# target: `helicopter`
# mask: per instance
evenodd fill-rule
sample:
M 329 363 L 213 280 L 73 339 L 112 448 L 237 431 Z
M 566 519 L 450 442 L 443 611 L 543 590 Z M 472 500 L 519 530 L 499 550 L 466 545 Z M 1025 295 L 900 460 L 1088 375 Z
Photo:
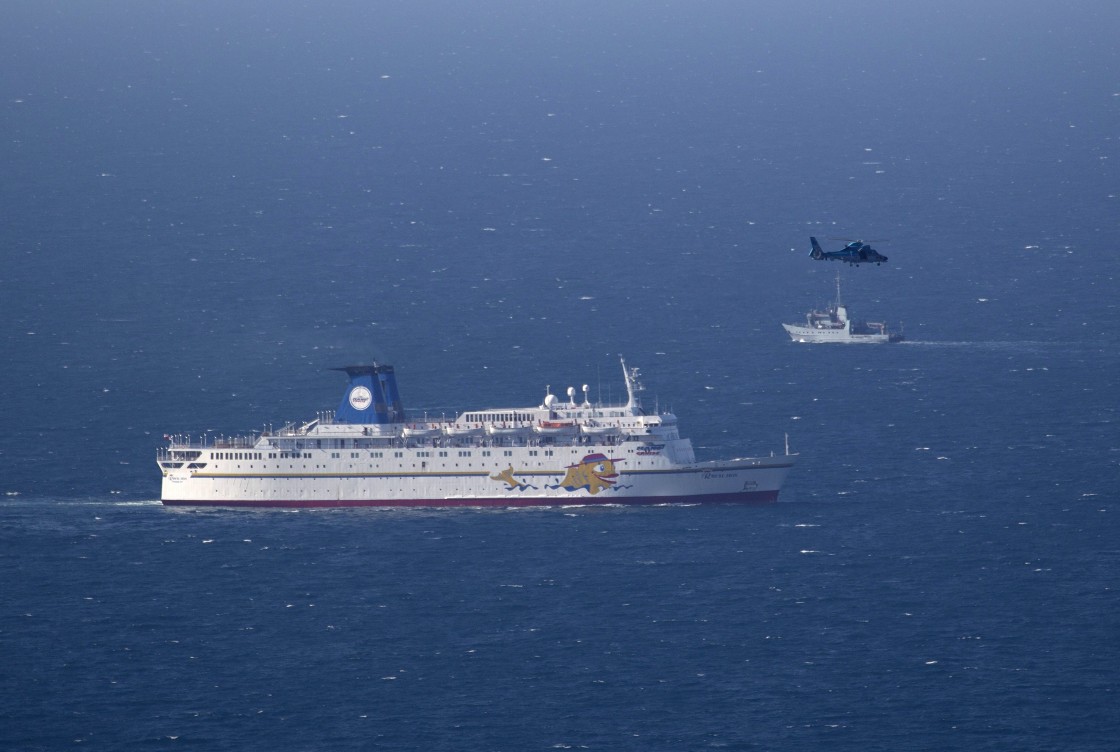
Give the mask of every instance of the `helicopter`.
M 862 263 L 871 263 L 880 264 L 888 261 L 888 257 L 881 254 L 872 248 L 870 244 L 858 240 L 850 241 L 841 249 L 836 251 L 824 251 L 814 236 L 810 238 L 812 249 L 809 257 L 815 260 L 839 260 L 854 265 Z

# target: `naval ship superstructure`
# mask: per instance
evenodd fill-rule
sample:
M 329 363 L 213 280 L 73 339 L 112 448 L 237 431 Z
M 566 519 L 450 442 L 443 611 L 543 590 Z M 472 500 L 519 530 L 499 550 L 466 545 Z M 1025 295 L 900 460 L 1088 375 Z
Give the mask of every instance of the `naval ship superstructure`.
M 836 300 L 822 310 L 812 309 L 806 315 L 805 324 L 781 324 L 794 342 L 815 343 L 837 342 L 844 343 L 892 343 L 902 341 L 905 336 L 900 332 L 891 332 L 885 322 L 869 322 L 850 319 L 848 307 L 842 303 L 840 291 L 840 277 L 837 273 L 836 288 Z

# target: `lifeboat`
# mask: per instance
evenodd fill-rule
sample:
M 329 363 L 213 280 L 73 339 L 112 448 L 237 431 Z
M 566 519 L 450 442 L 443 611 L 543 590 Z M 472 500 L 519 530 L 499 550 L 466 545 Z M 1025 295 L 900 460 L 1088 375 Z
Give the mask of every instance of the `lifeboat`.
M 453 438 L 463 438 L 477 436 L 485 433 L 482 424 L 471 424 L 449 423 L 443 427 L 443 433 L 447 436 Z
M 430 424 L 419 423 L 417 424 L 410 424 L 403 427 L 401 431 L 402 436 L 409 438 L 425 438 L 434 436 L 440 433 L 439 428 Z
M 618 425 L 603 424 L 593 421 L 588 421 L 580 425 L 580 431 L 585 435 L 596 438 L 617 436 L 622 432 Z
M 532 427 L 534 432 L 543 436 L 568 436 L 575 435 L 579 429 L 578 425 L 573 421 L 540 421 Z
M 486 433 L 492 436 L 501 437 L 520 436 L 525 434 L 528 430 L 524 425 L 505 423 L 487 423 L 485 427 Z

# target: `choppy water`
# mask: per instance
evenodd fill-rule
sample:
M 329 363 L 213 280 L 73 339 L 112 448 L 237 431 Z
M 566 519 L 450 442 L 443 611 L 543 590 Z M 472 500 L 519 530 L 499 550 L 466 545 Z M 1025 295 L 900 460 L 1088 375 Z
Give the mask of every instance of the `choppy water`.
M 811 388 L 780 369 L 758 391 L 798 404 L 793 445 L 802 452 L 782 502 L 765 508 L 686 507 L 480 511 L 181 511 L 147 501 L 8 497 L 0 506 L 5 594 L 0 636 L 7 654 L 1 690 L 9 697 L 0 743 L 9 749 L 48 749 L 74 745 L 208 748 L 617 749 L 1108 749 L 1120 730 L 1115 714 L 1118 615 L 1115 411 L 1089 378 L 1076 381 L 1082 401 L 1068 399 L 1069 363 L 1112 361 L 1078 347 L 1027 343 L 917 343 L 889 348 L 828 348 L 787 345 L 792 372 L 805 368 L 796 359 L 825 359 L 849 381 L 868 384 L 865 396 Z M 727 452 L 737 429 L 720 424 L 705 426 L 713 452 Z
M 843 749 L 1106 749 L 1115 738 L 1116 512 L 1098 499 L 1055 505 L 988 505 L 971 498 L 948 503 L 927 498 L 780 504 L 762 510 L 726 507 L 492 512 L 173 512 L 149 503 L 45 501 L 4 505 L 6 692 L 22 700 L 5 708 L 4 747 L 14 749 L 54 748 L 76 744 L 100 747 L 485 749 L 812 749 L 827 745 Z
M 344 8 L 286 3 L 103 4 L 15 3 L 1 33 L 0 150 L 4 165 L 0 285 L 0 749 L 390 749 L 1113 750 L 1116 742 L 1120 445 L 1118 118 L 1115 2 L 1029 8 L 1007 1 L 883 9 L 861 1 L 839 12 L 812 1 L 764 6 L 608 1 L 591 6 L 421 3 Z M 546 389 L 588 384 L 592 397 L 619 398 L 618 352 L 645 372 L 647 405 L 674 409 L 703 459 L 782 451 L 786 435 L 800 457 L 779 503 L 765 508 L 685 507 L 503 511 L 178 512 L 160 507 L 154 454 L 164 433 L 227 435 L 304 418 L 336 405 L 343 383 L 327 368 L 375 359 L 396 365 L 406 408 L 429 412 L 538 402 Z M 908 342 L 886 347 L 794 346 L 779 327 L 833 296 L 835 265 L 808 260 L 808 235 L 874 238 L 889 264 L 844 271 L 844 297 L 858 316 L 904 325 Z

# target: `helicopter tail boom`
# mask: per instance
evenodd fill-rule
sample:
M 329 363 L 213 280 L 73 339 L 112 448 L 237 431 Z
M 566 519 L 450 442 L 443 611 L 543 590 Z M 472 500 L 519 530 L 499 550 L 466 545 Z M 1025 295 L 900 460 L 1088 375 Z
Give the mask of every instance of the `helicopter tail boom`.
M 811 259 L 820 260 L 823 256 L 823 250 L 815 237 L 810 237 L 812 248 L 810 255 Z

